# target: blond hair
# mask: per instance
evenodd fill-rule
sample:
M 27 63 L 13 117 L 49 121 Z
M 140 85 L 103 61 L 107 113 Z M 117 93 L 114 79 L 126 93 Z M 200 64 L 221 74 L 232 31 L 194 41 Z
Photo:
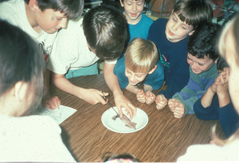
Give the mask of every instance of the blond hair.
M 135 73 L 144 73 L 148 72 L 154 68 L 158 61 L 159 56 L 158 51 L 155 44 L 152 41 L 140 38 L 136 38 L 131 41 L 126 50 L 125 57 L 125 64 L 128 69 Z
M 230 31 L 234 43 L 234 47 L 236 51 L 236 57 L 235 55 L 236 62 L 239 66 L 239 34 L 238 30 L 239 26 L 239 14 L 237 14 L 224 28 L 220 36 L 218 44 L 218 49 L 220 54 L 224 59 L 225 57 L 225 48 L 226 50 L 225 43 L 226 39 Z M 216 125 L 215 125 L 212 130 L 212 139 L 213 139 L 215 144 L 222 146 L 226 144 L 230 143 L 236 139 L 238 139 L 239 137 L 239 129 L 230 137 L 228 139 L 224 140 L 219 139 L 216 134 Z

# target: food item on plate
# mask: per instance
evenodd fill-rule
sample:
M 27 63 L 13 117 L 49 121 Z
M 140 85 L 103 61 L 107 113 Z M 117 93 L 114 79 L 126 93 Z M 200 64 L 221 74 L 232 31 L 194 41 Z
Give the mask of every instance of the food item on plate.
M 137 123 L 131 121 L 128 117 L 123 114 L 122 118 L 119 117 L 119 115 L 117 115 L 111 118 L 114 120 L 117 118 L 121 118 L 119 119 L 124 123 L 126 124 L 124 125 L 132 129 L 136 130 L 136 127 Z

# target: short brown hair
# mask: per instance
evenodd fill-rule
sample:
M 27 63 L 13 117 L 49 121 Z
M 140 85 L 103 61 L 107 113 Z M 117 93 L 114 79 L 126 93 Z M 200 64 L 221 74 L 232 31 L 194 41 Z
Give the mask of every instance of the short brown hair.
M 159 56 L 158 51 L 155 44 L 152 41 L 140 38 L 134 38 L 129 44 L 126 50 L 125 57 L 125 64 L 127 68 L 128 68 L 135 73 L 143 73 L 148 72 L 154 68 L 158 61 Z
M 174 6 L 174 8 L 173 13 L 177 14 L 180 20 L 183 22 L 185 21 L 187 25 L 192 25 L 195 30 L 200 23 L 205 22 L 211 22 L 211 21 L 213 14 L 212 8 L 210 4 L 204 0 L 179 0 Z

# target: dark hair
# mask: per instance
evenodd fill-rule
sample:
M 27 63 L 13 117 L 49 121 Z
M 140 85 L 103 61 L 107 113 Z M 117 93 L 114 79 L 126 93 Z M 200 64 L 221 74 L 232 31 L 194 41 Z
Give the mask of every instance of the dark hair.
M 0 96 L 10 90 L 17 82 L 22 81 L 26 82 L 35 86 L 36 93 L 40 96 L 42 96 L 43 86 L 43 76 L 44 62 L 43 55 L 44 54 L 40 53 L 39 47 L 29 35 L 24 32 L 19 28 L 10 24 L 6 21 L 0 20 Z
M 219 54 L 215 47 L 216 45 L 217 35 L 220 34 L 220 30 L 221 26 L 217 24 L 211 23 L 203 23 L 205 24 L 200 24 L 195 31 L 189 38 L 188 45 L 188 52 L 192 55 L 197 57 L 198 58 L 204 58 L 204 56 L 206 56 L 214 61 L 219 57 Z
M 217 63 L 217 69 L 223 71 L 223 70 L 225 67 L 229 67 L 229 66 L 225 59 L 221 57 L 219 57 Z
M 211 20 L 213 16 L 213 11 L 211 5 L 204 0 L 180 0 L 174 5 L 174 9 L 173 12 L 177 14 L 180 20 L 183 22 L 185 21 L 187 25 L 192 25 L 195 30 L 200 23 L 207 22 L 211 22 Z
M 52 9 L 56 11 L 61 11 L 59 12 L 65 13 L 66 16 L 70 19 L 75 19 L 79 17 L 82 14 L 84 6 L 84 0 L 35 0 L 38 2 L 38 6 L 43 12 L 46 9 Z M 24 0 L 26 4 L 28 4 L 30 0 Z
M 104 60 L 111 60 L 116 59 L 122 54 L 127 36 L 127 23 L 125 18 L 124 18 L 122 13 L 116 10 L 106 6 L 98 6 L 93 8 L 84 15 L 83 24 L 83 28 L 86 39 L 90 47 L 96 51 L 96 55 L 100 58 Z
M 114 159 L 129 159 L 133 161 L 134 162 L 141 162 L 139 160 L 132 155 L 128 153 L 124 153 L 117 155 L 114 154 L 110 152 L 106 152 L 104 155 L 103 159 L 102 157 L 103 161 L 104 162 Z

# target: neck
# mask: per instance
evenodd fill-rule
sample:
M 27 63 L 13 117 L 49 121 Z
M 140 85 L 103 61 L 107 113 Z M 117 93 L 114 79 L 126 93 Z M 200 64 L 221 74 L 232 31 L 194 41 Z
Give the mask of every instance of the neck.
M 29 23 L 34 30 L 35 31 L 40 34 L 42 30 L 41 29 L 36 20 L 35 15 L 36 13 L 31 9 L 29 5 L 25 3 L 25 9 L 27 18 Z

